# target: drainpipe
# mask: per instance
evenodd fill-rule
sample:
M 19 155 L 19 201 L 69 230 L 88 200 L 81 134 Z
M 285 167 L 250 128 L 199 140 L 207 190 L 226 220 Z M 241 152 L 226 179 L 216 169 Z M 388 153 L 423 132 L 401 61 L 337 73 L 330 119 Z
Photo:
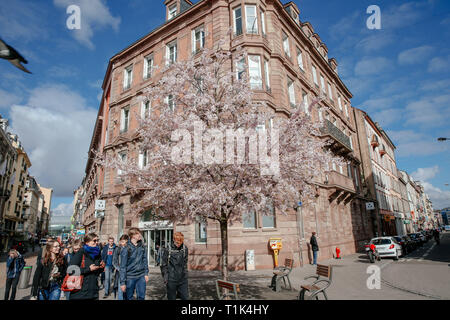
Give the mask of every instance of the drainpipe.
M 301 206 L 297 206 L 297 225 L 298 233 L 299 247 L 300 255 L 299 253 L 300 262 L 300 266 L 303 267 L 303 254 L 302 245 L 304 240 L 303 229 L 303 217 L 302 208 Z

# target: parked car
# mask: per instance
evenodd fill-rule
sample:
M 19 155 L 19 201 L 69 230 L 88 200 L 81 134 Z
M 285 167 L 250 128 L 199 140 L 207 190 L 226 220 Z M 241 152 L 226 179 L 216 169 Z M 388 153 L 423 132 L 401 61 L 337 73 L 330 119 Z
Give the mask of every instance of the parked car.
M 425 234 L 424 236 L 424 231 L 419 232 L 417 233 L 422 242 L 422 244 L 425 244 L 427 241 Z
M 415 244 L 415 248 L 417 248 L 423 245 L 423 244 L 420 237 L 415 233 L 412 233 L 408 234 L 408 235 Z
M 415 243 L 407 236 L 394 236 L 395 240 L 402 246 L 402 251 L 403 255 L 405 255 L 411 252 L 415 249 Z
M 430 240 L 433 238 L 433 230 L 431 229 L 426 231 L 427 239 Z
M 445 225 L 444 227 L 445 231 L 450 231 L 450 225 Z
M 371 239 L 370 244 L 374 244 L 381 258 L 388 257 L 392 257 L 395 259 L 393 260 L 398 260 L 399 257 L 403 255 L 402 248 L 402 247 L 397 241 L 394 237 L 377 237 L 379 238 L 375 238 Z

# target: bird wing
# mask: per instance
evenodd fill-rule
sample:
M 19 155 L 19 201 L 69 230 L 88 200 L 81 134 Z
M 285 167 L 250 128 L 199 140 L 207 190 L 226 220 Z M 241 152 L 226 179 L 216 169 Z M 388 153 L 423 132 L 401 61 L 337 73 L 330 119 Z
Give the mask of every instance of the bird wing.
M 31 72 L 27 70 L 24 66 L 22 66 L 18 58 L 10 60 L 9 60 L 13 65 L 22 70 L 25 72 L 32 74 L 31 73 Z
M 9 50 L 6 44 L 3 40 L 0 39 L 0 51 L 8 50 L 9 52 Z
M 10 51 L 10 57 L 13 59 L 19 59 L 19 61 L 24 63 L 26 64 L 28 63 L 26 59 L 16 50 L 12 47 L 8 45 L 7 46 Z

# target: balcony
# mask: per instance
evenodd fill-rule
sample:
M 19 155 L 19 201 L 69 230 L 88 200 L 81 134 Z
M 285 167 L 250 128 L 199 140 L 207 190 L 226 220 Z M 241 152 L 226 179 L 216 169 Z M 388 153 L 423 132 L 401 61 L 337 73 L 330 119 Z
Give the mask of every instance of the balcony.
M 348 154 L 353 151 L 350 142 L 350 138 L 347 136 L 339 129 L 332 123 L 329 120 L 325 119 L 325 126 L 321 130 L 324 137 L 330 137 L 333 141 L 331 145 L 331 149 L 338 154 Z
M 375 135 L 373 135 L 372 138 L 371 142 L 371 146 L 374 148 L 378 147 L 379 145 L 378 137 Z
M 332 172 L 328 172 L 326 176 L 327 180 L 323 181 L 326 186 L 325 188 L 329 189 L 328 197 L 330 202 L 336 200 L 339 205 L 343 200 L 346 205 L 349 202 L 357 195 L 354 183 L 352 179 L 346 176 L 341 174 L 334 171 L 330 171 Z

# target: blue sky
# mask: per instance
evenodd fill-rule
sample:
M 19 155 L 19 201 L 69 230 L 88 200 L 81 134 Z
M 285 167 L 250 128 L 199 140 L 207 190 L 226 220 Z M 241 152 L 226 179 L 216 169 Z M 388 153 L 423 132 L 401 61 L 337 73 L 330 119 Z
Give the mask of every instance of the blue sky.
M 18 134 L 33 163 L 30 171 L 42 185 L 54 188 L 53 208 L 56 216 L 67 216 L 71 210 L 72 192 L 82 182 L 89 144 L 101 94 L 101 85 L 109 59 L 115 54 L 163 23 L 165 16 L 164 0 L 48 0 L 44 1 L 10 0 L 7 6 L 0 6 L 0 37 L 13 46 L 30 62 L 26 67 L 34 74 L 25 74 L 4 60 L 0 61 L 0 114 L 10 120 L 10 130 Z M 353 94 L 352 105 L 367 111 L 387 132 L 397 147 L 396 153 L 398 167 L 411 173 L 423 182 L 436 207 L 450 206 L 450 187 L 444 185 L 450 182 L 450 142 L 437 143 L 436 139 L 441 136 L 450 138 L 450 41 L 450 3 L 446 0 L 394 1 L 338 0 L 297 0 L 301 22 L 309 21 L 329 49 L 329 57 L 337 58 L 340 76 Z M 81 6 L 82 26 L 80 31 L 68 30 L 66 9 L 71 3 Z M 366 28 L 367 6 L 377 4 L 381 10 L 381 30 L 370 30 Z

